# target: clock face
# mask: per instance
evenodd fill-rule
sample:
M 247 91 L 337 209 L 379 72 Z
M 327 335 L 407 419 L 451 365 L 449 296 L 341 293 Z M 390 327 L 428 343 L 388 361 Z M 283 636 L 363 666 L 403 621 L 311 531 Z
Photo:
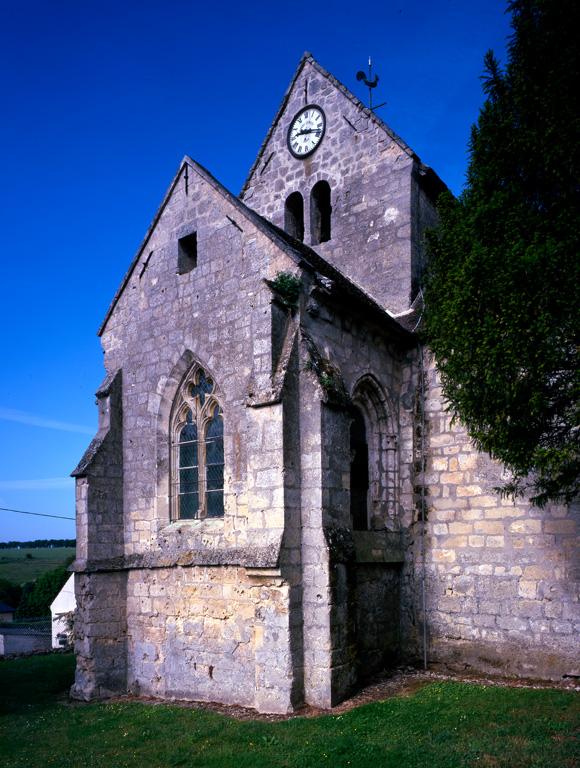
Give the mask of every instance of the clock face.
M 292 155 L 297 158 L 305 158 L 314 152 L 324 137 L 326 119 L 323 111 L 320 107 L 313 105 L 308 105 L 298 112 L 291 122 L 288 130 L 287 139 L 288 147 Z

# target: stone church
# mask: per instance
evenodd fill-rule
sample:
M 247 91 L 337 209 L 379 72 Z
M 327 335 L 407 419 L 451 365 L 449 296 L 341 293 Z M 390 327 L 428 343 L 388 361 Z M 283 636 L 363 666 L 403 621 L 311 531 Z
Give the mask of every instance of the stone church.
M 521 501 L 508 502 L 494 493 L 502 469 L 474 450 L 465 431 L 446 412 L 434 362 L 418 341 L 425 230 L 436 222 L 435 201 L 444 184 L 395 133 L 312 58 L 305 53 L 239 196 L 235 196 L 195 161 L 185 156 L 100 328 L 107 377 L 97 392 L 99 430 L 76 469 L 77 524 L 75 697 L 90 699 L 128 692 L 156 697 L 234 703 L 266 712 L 290 712 L 305 703 L 328 709 L 377 672 L 402 662 L 551 679 L 579 675 L 577 509 L 554 506 L 541 510 Z

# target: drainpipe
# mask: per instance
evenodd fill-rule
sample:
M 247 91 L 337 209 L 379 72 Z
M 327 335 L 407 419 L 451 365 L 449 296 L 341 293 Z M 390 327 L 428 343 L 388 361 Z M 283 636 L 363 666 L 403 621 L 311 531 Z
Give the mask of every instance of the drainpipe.
M 422 629 L 423 657 L 423 666 L 426 671 L 427 668 L 427 626 L 426 603 L 426 561 L 425 540 L 426 510 L 425 487 L 426 460 L 425 439 L 425 429 L 426 425 L 425 412 L 425 380 L 424 357 L 424 348 L 422 343 L 419 343 L 420 369 L 420 392 L 421 426 L 420 455 L 422 481 L 421 485 L 420 508 L 420 549 L 421 571 L 421 596 L 423 624 Z
M 426 426 L 425 409 L 425 379 L 424 356 L 424 346 L 420 340 L 418 344 L 419 359 L 420 387 L 419 385 L 421 417 L 420 462 L 422 480 L 420 500 L 420 507 L 419 558 L 421 562 L 421 598 L 422 626 L 423 666 L 426 671 L 428 665 L 427 652 L 427 626 L 426 603 L 426 562 L 425 539 L 426 515 L 425 483 L 426 463 L 426 445 L 425 430 Z M 414 333 L 420 325 L 423 317 L 424 307 L 412 331 Z M 419 292 L 423 303 L 423 292 L 421 288 Z

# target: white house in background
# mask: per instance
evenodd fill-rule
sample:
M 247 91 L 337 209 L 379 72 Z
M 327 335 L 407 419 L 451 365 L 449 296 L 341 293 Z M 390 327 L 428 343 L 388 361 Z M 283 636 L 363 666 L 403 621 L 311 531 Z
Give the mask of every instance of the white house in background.
M 75 610 L 76 606 L 74 579 L 74 574 L 71 574 L 69 578 L 53 601 L 50 606 L 52 619 L 52 648 L 60 648 L 68 644 L 68 640 L 70 633 L 70 629 L 65 615 Z

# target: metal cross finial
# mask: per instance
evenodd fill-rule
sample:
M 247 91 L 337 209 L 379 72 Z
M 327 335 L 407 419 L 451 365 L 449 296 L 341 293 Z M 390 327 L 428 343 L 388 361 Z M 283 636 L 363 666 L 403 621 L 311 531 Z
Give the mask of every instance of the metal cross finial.
M 377 85 L 379 81 L 378 75 L 372 76 L 372 60 L 369 55 L 368 62 L 368 75 L 363 71 L 358 71 L 356 75 L 357 81 L 363 81 L 369 90 L 369 108 L 371 111 L 379 108 L 385 105 L 386 101 L 374 107 L 372 101 L 372 94 L 373 90 Z

